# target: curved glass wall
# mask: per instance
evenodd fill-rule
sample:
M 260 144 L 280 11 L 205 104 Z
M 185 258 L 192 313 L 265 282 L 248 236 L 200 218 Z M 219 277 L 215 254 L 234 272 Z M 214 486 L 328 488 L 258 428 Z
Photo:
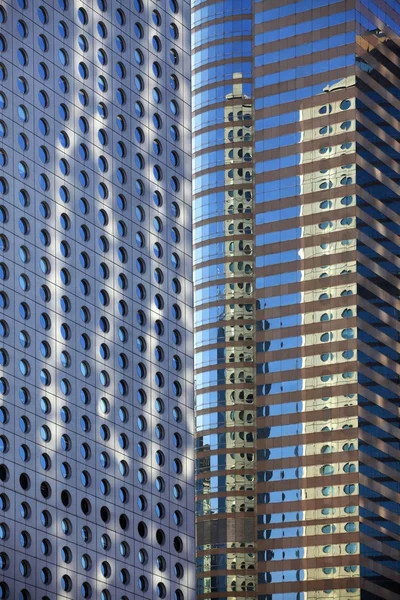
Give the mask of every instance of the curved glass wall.
M 255 324 L 254 317 L 253 128 L 253 110 L 251 76 L 251 2 L 227 2 L 217 5 L 212 2 L 192 2 L 193 48 L 192 63 L 193 115 L 194 273 L 196 415 L 196 503 L 197 537 L 197 592 L 201 598 L 240 597 L 255 600 L 255 484 Z
M 400 15 L 396 1 L 289 0 L 204 2 L 193 0 L 193 148 L 195 331 L 197 530 L 197 590 L 200 600 L 241 598 L 263 600 L 370 600 L 398 598 L 400 556 L 398 516 L 400 503 L 399 451 L 399 291 L 400 215 L 399 159 Z

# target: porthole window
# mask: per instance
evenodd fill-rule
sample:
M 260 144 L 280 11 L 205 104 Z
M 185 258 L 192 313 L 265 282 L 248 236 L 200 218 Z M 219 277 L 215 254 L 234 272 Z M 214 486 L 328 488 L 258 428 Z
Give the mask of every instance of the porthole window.
M 181 286 L 180 282 L 177 278 L 173 278 L 171 284 L 172 282 L 172 290 L 174 294 L 180 294 L 181 292 Z
M 171 151 L 170 154 L 170 158 L 171 164 L 175 167 L 179 166 L 179 156 L 177 152 L 175 151 Z
M 146 318 L 145 314 L 142 310 L 138 310 L 136 314 L 136 317 L 138 325 L 142 327 L 143 326 L 146 324 Z M 0 297 L 1 299 L 1 295 Z
M 66 104 L 62 103 L 59 106 L 59 114 L 61 119 L 65 121 L 69 120 L 69 110 Z
M 174 396 L 179 397 L 180 397 L 182 393 L 182 389 L 181 384 L 177 381 L 173 381 L 172 386 L 172 388 Z
M 140 575 L 138 579 L 138 586 L 140 591 L 144 593 L 145 592 L 147 591 L 148 587 L 148 583 L 147 579 L 144 575 Z
M 48 39 L 47 38 L 44 34 L 40 34 L 38 37 L 38 44 L 41 51 L 42 52 L 44 53 L 48 51 L 49 47 Z
M 156 104 L 160 104 L 162 101 L 162 94 L 160 89 L 156 87 L 154 89 L 153 87 L 152 93 L 153 99 Z
M 144 88 L 144 83 L 143 78 L 139 75 L 135 75 L 134 81 L 136 89 L 141 92 Z
M 108 110 L 106 105 L 102 102 L 101 101 L 98 105 L 98 112 L 99 116 L 103 119 L 106 119 L 108 115 Z
M 17 26 L 16 26 L 18 34 L 21 36 L 19 37 L 26 38 L 28 35 L 28 28 L 26 24 L 23 20 L 19 20 L 18 22 L 17 20 Z M 4 51 L 6 42 L 5 41 L 5 37 L 1 36 L 3 44 L 2 51 Z M 26 54 L 22 49 L 18 49 L 18 58 L 19 58 L 19 54 L 21 50 Z
M 176 176 L 172 176 L 170 180 L 171 189 L 176 193 L 179 191 L 180 187 L 179 181 Z
M 85 36 L 81 34 L 81 35 L 78 36 L 78 43 L 79 47 L 82 52 L 87 52 L 89 48 L 89 45 L 87 40 Z
M 142 39 L 144 36 L 144 31 L 142 25 L 138 22 L 137 21 L 134 25 L 134 32 L 136 36 L 138 39 Z
M 115 40 L 117 51 L 121 53 L 124 53 L 126 49 L 126 43 L 124 38 L 120 35 L 118 35 Z M 121 11 L 121 13 L 124 12 L 120 9 L 117 9 L 116 14 L 118 15 Z
M 182 445 L 182 438 L 180 434 L 176 432 L 173 435 L 173 443 L 176 448 L 180 448 Z M 177 421 L 175 415 L 173 412 L 174 420 Z M 180 410 L 179 408 L 178 410 L 176 406 L 173 411 Z M 181 420 L 181 416 L 180 419 L 178 420 Z
M 126 127 L 126 122 L 125 118 L 121 115 L 117 115 L 116 122 L 117 120 L 117 126 L 120 131 L 125 131 L 127 126 Z
M 156 52 L 160 52 L 162 48 L 162 46 L 160 38 L 157 36 L 153 36 L 152 39 L 152 44 L 153 48 Z
M 78 70 L 79 74 L 82 78 L 83 79 L 88 79 L 89 75 L 89 69 L 87 65 L 84 62 L 80 62 L 78 65 Z
M 80 91 L 79 89 L 78 96 L 79 100 L 82 105 L 83 106 L 87 106 L 89 102 L 89 98 L 87 93 L 85 90 L 81 89 Z M 82 125 L 80 121 L 79 120 L 79 125 L 82 130 Z
M 181 409 L 177 406 L 173 406 L 175 407 L 172 410 L 172 417 L 176 423 L 180 423 L 182 420 L 182 413 Z
M 138 65 L 142 65 L 144 62 L 144 56 L 142 51 L 138 48 L 136 48 L 134 52 L 134 56 L 135 60 Z
M 162 73 L 162 69 L 160 64 L 156 61 L 154 61 L 152 65 L 152 68 L 154 76 L 158 78 L 161 77 Z
M 118 283 L 121 289 L 126 290 L 128 287 L 128 281 L 127 277 L 123 274 L 121 272 L 118 276 Z
M 81 24 L 83 25 L 87 25 L 88 23 L 88 16 L 86 11 L 84 8 L 80 7 L 78 10 L 78 18 Z
M 174 23 L 170 23 L 169 27 L 169 31 L 172 38 L 174 39 L 178 39 L 179 35 L 179 33 L 177 25 Z
M 182 539 L 178 536 L 176 536 L 173 541 L 173 545 L 176 552 L 181 553 L 183 550 L 183 544 Z
M 138 284 L 136 287 L 136 294 L 139 300 L 144 300 L 146 297 L 146 291 L 145 287 L 141 284 Z
M 125 79 L 126 77 L 126 69 L 125 64 L 120 61 L 119 60 L 116 64 L 116 70 L 117 76 L 121 79 Z
M 175 252 L 174 251 L 171 255 L 171 264 L 174 269 L 178 269 L 180 265 L 180 260 L 179 255 Z
M 161 467 L 162 466 L 165 464 L 165 458 L 164 454 L 161 450 L 157 450 L 155 454 L 155 457 L 157 465 Z
M 29 145 L 29 140 L 27 136 L 23 133 L 19 133 L 21 134 L 18 134 L 18 143 L 22 151 L 24 151 L 28 149 Z
M 144 134 L 142 129 L 138 127 L 135 130 L 135 137 L 138 143 L 143 143 L 145 138 L 144 139 Z
M 154 271 L 154 278 L 157 284 L 160 285 L 163 283 L 164 279 L 163 273 L 161 269 L 160 268 L 156 268 Z
M 107 54 L 104 49 L 99 49 L 97 55 L 99 63 L 103 66 L 107 65 L 108 59 Z
M 89 131 L 89 126 L 88 122 L 86 118 L 81 116 L 78 121 L 81 132 L 85 134 L 86 133 Z
M 136 258 L 136 267 L 137 271 L 141 274 L 145 273 L 146 269 L 146 265 L 143 259 L 142 258 L 138 258 L 137 260 Z
M 163 254 L 163 250 L 161 244 L 158 242 L 157 242 L 153 245 L 153 249 L 154 255 L 158 258 L 162 258 Z
M 160 294 L 156 294 L 154 297 L 154 301 L 155 305 L 158 310 L 163 310 L 164 306 L 164 302 L 163 298 Z
M 103 93 L 107 92 L 108 88 L 108 84 L 106 78 L 102 75 L 100 75 L 97 80 L 98 86 L 100 91 Z
M 153 149 L 154 153 L 158 156 L 162 154 L 162 145 L 160 141 L 161 140 L 155 139 L 153 142 Z
M 164 335 L 164 326 L 162 322 L 158 318 L 155 322 L 154 328 L 157 336 L 162 336 Z
M 18 164 L 18 171 L 21 178 L 24 179 L 28 178 L 29 174 L 29 169 L 27 165 L 24 161 L 20 161 Z
M 182 464 L 180 460 L 181 459 L 175 458 L 173 461 L 173 468 L 175 473 L 177 474 L 181 474 L 182 472 Z
M 179 106 L 176 100 L 171 100 L 170 103 L 170 110 L 173 116 L 177 116 L 179 113 Z
M 17 52 L 17 57 L 18 61 L 22 67 L 27 66 L 28 62 L 29 62 L 27 53 L 23 48 L 19 48 Z
M 145 417 L 140 415 L 137 419 L 137 425 L 139 430 L 143 432 L 144 431 L 147 429 L 147 425 Z
M 145 458 L 147 454 L 147 450 L 146 446 L 144 442 L 139 442 L 137 445 L 137 451 L 140 458 Z
M 164 428 L 161 424 L 157 424 L 155 428 L 155 432 L 157 439 L 162 440 L 163 440 L 165 436 L 165 432 Z
M 140 335 L 137 339 L 136 346 L 137 344 L 137 350 L 138 348 L 139 352 L 144 352 L 146 349 L 146 343 L 145 339 L 141 336 Z
M 121 88 L 118 88 L 116 92 L 116 96 L 117 102 L 121 105 L 125 105 L 126 103 L 126 95 L 125 91 Z M 120 128 L 120 125 L 118 121 L 117 120 L 117 124 Z
M 154 25 L 159 26 L 161 26 L 162 20 L 161 21 L 161 16 L 158 10 L 153 10 L 152 13 L 152 18 Z
M 126 184 L 127 180 L 127 178 L 126 171 L 122 168 L 118 168 L 117 171 L 117 178 L 120 184 L 122 185 Z
M 171 49 L 169 54 L 171 63 L 176 66 L 179 62 L 179 57 L 178 53 L 175 49 Z
M 135 112 L 138 118 L 139 118 L 143 117 L 144 113 L 144 109 L 143 105 L 140 101 L 136 101 L 135 104 Z
M 157 189 L 153 194 L 153 200 L 155 205 L 159 207 L 162 206 L 163 202 L 163 199 L 161 194 Z
M 124 11 L 120 8 L 119 7 L 116 11 L 116 20 L 119 26 L 120 24 L 121 28 L 123 26 L 126 24 L 126 17 Z
M 117 152 L 120 158 L 125 158 L 127 154 L 127 150 L 125 145 L 123 142 L 119 141 L 116 146 Z
M 161 582 L 159 582 L 156 586 L 156 592 L 158 597 L 161 598 L 165 598 L 167 594 L 166 588 L 164 584 Z
M 179 140 L 179 132 L 178 128 L 174 125 L 173 124 L 170 128 L 170 136 L 173 141 L 176 142 Z M 178 164 L 180 163 L 175 163 Z
M 92 534 L 90 529 L 88 526 L 84 526 L 81 530 L 81 535 L 82 539 L 85 543 L 89 543 L 90 542 L 92 538 Z
M 162 493 L 165 489 L 165 483 L 164 479 L 160 476 L 157 476 L 155 480 L 155 484 L 156 490 L 160 493 Z
M 50 74 L 49 71 L 49 67 L 43 62 L 41 62 L 38 64 L 38 68 L 39 76 L 45 81 L 49 78 Z M 0 77 L 1 75 L 1 68 L 0 70 Z
M 46 25 L 47 24 L 49 20 L 48 13 L 44 6 L 40 6 L 37 11 L 37 13 L 39 20 L 42 25 Z

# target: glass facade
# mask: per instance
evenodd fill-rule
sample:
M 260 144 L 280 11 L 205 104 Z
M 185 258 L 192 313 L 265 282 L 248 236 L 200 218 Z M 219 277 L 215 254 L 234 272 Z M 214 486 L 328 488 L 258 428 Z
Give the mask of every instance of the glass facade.
M 199 600 L 370 600 L 399 598 L 400 524 L 399 302 L 399 108 L 400 6 L 397 1 L 325 0 L 287 0 L 220 2 L 192 0 L 193 178 L 195 337 L 197 592 Z
M 59 598 L 109 600 L 155 599 L 194 600 L 194 547 L 193 404 L 190 113 L 189 3 L 185 0 L 53 0 L 0 0 L 0 598 L 23 600 L 55 600 Z

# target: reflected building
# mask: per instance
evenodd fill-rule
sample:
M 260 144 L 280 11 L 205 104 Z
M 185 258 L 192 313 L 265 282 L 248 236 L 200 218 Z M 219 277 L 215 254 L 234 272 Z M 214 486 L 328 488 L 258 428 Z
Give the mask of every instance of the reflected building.
M 12 600 L 136 600 L 143 599 L 194 600 L 194 510 L 192 302 L 190 75 L 190 3 L 186 0 L 0 0 L 0 598 Z
M 400 598 L 400 507 L 399 294 L 400 215 L 399 158 L 400 11 L 398 2 L 338 0 L 212 2 L 192 0 L 192 63 L 195 343 L 197 595 L 199 600 L 389 600 Z

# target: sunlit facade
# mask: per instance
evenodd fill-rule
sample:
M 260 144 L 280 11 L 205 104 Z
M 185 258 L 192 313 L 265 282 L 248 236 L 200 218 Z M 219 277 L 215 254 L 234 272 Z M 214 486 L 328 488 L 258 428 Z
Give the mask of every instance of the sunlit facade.
M 192 57 L 195 379 L 196 562 L 197 600 L 371 600 L 400 598 L 400 523 L 399 302 L 400 204 L 399 169 L 400 6 L 397 1 L 319 0 L 244 0 L 219 2 L 192 0 Z
M 0 0 L 0 597 L 15 600 L 81 600 L 194 599 L 194 548 L 193 403 L 190 112 L 190 4 L 185 0 L 53 0 Z

